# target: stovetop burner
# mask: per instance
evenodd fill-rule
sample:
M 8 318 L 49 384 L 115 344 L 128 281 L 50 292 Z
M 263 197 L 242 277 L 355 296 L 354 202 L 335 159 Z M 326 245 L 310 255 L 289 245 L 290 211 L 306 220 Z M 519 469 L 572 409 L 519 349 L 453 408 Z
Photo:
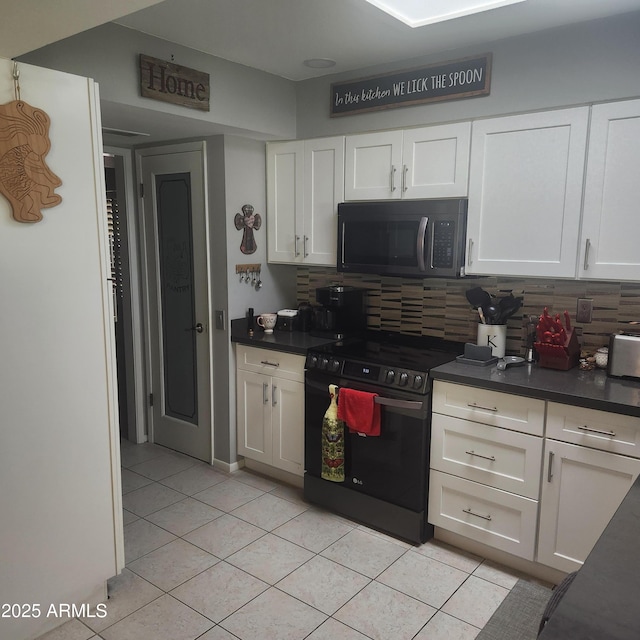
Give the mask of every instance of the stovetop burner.
M 435 338 L 394 333 L 369 331 L 359 336 L 352 336 L 344 340 L 309 352 L 306 364 L 308 370 L 318 370 L 352 379 L 373 382 L 381 386 L 401 388 L 416 393 L 426 393 L 428 374 L 432 368 L 450 361 L 463 352 L 463 344 Z

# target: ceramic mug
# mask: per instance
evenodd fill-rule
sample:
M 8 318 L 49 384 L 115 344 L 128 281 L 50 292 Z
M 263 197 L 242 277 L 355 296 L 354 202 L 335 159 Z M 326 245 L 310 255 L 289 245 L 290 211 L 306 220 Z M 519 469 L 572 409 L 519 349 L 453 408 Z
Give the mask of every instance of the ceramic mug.
M 264 314 L 260 314 L 257 319 L 257 324 L 264 329 L 264 332 L 268 334 L 273 333 L 274 328 L 276 324 L 277 314 L 273 313 L 268 313 Z

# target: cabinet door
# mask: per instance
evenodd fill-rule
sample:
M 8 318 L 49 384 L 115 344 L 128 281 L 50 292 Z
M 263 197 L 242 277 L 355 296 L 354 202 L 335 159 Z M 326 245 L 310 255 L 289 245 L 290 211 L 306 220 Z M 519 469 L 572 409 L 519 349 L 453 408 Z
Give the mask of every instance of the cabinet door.
M 271 377 L 249 371 L 237 370 L 237 423 L 238 453 L 255 460 L 268 464 L 272 463 L 272 432 L 271 409 Z
M 272 405 L 273 447 L 272 465 L 289 472 L 302 476 L 304 465 L 304 384 L 274 377 L 272 381 L 271 401 Z
M 454 124 L 405 130 L 403 134 L 403 161 L 401 185 L 403 198 L 431 198 L 466 197 L 468 190 L 468 181 L 471 125 L 470 121 Z
M 337 205 L 344 200 L 344 136 L 305 141 L 304 149 L 305 167 L 304 192 L 304 204 L 302 250 L 305 264 L 335 266 L 337 245 Z
M 303 153 L 304 145 L 302 141 L 271 143 L 267 145 L 267 220 L 268 258 L 269 262 L 294 263 L 302 261 L 302 239 L 301 218 L 303 210 L 304 160 Z
M 401 198 L 402 131 L 384 131 L 375 133 L 346 136 L 345 173 L 345 200 L 397 199 Z
M 640 199 L 640 181 L 637 176 L 640 163 L 640 99 L 622 102 L 596 105 L 592 108 L 583 218 L 581 252 L 579 264 L 579 277 L 593 279 L 640 280 L 640 252 L 637 247 L 640 236 L 640 217 L 636 213 Z
M 482 120 L 473 123 L 467 232 L 467 274 L 483 274 L 550 277 L 575 277 L 579 239 L 582 193 L 589 107 L 570 109 Z
M 546 466 L 542 489 L 537 559 L 541 563 L 568 572 L 579 569 L 640 472 L 640 460 L 548 439 L 545 446 Z

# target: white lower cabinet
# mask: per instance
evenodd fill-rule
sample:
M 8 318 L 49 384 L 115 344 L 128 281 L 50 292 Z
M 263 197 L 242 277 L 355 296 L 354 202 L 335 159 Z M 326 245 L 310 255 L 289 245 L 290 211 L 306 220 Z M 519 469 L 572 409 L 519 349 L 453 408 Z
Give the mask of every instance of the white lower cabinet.
M 237 362 L 237 439 L 238 453 L 246 457 L 302 477 L 304 464 L 304 357 L 297 355 L 238 345 L 236 352 Z
M 528 560 L 534 560 L 537 524 L 544 425 L 544 401 L 439 381 L 434 382 L 429 496 L 429 523 Z
M 581 566 L 640 472 L 640 418 L 535 399 L 441 381 L 434 381 L 429 502 L 429 523 L 506 552 L 564 572 L 576 571 Z

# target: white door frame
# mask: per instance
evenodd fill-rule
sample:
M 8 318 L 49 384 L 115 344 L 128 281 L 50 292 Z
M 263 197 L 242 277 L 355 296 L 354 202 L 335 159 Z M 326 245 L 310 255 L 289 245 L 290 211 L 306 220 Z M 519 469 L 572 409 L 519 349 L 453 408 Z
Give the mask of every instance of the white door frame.
M 205 140 L 186 143 L 165 145 L 139 149 L 135 149 L 136 169 L 136 183 L 140 187 L 142 179 L 142 161 L 144 157 L 187 152 L 200 152 L 202 157 L 203 175 L 205 196 L 204 200 L 205 214 L 205 244 L 206 278 L 208 295 L 207 308 L 207 322 L 211 327 L 212 310 L 211 303 L 211 277 L 210 232 L 208 202 L 208 186 L 206 144 Z M 148 243 L 148 230 L 146 226 L 141 190 L 138 188 L 138 207 L 140 223 L 141 257 L 140 263 L 141 271 L 144 329 L 147 338 L 150 334 L 151 318 L 148 265 L 149 248 Z M 149 441 L 154 442 L 153 423 L 153 413 L 150 409 L 149 402 L 149 397 L 152 392 L 151 385 L 152 359 L 150 340 L 146 339 L 145 344 L 145 391 L 143 398 L 146 415 L 147 432 Z M 210 400 L 211 432 L 211 451 L 209 463 L 213 463 L 214 457 L 214 412 L 213 387 L 211 383 Z M 213 348 L 210 330 L 205 333 L 208 337 L 208 369 L 210 380 L 213 384 Z

